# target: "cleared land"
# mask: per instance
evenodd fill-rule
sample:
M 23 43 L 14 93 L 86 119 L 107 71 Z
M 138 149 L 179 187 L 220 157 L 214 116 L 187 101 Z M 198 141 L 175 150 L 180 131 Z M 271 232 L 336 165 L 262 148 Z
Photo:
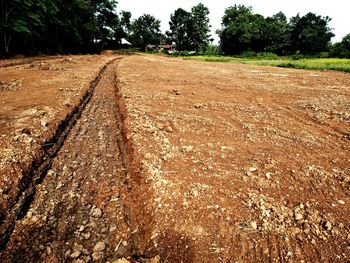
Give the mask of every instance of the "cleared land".
M 1 85 L 0 113 L 1 151 L 1 257 L 4 262 L 64 262 L 113 262 L 121 258 L 134 262 L 243 262 L 270 261 L 287 262 L 348 261 L 350 256 L 350 75 L 345 73 L 309 71 L 237 64 L 208 63 L 148 55 L 129 56 L 86 56 L 52 58 L 48 60 L 16 62 L 0 69 Z

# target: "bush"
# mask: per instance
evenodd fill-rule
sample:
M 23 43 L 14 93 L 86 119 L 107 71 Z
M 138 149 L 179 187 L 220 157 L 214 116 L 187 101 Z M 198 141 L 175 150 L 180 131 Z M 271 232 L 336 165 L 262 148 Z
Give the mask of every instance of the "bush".
M 274 53 L 270 52 L 262 52 L 257 54 L 257 58 L 259 58 L 267 60 L 274 60 L 279 59 L 279 56 Z
M 200 51 L 200 54 L 208 56 L 216 56 L 220 54 L 220 47 L 216 45 L 208 45 L 207 47 Z
M 238 57 L 243 58 L 247 58 L 263 60 L 277 60 L 281 58 L 276 54 L 271 52 L 260 52 L 248 51 L 244 51 L 246 52 L 242 52 Z
M 296 65 L 290 62 L 286 62 L 288 63 L 283 63 L 276 65 L 277 67 L 288 68 L 296 68 Z
M 299 60 L 305 58 L 304 55 L 300 54 L 294 54 L 290 56 L 290 59 L 295 60 Z

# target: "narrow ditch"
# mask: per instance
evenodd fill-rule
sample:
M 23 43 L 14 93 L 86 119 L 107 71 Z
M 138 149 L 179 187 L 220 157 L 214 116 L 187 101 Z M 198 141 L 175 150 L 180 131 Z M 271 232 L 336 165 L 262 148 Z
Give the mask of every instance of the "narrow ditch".
M 94 92 L 94 90 L 108 66 L 115 61 L 123 59 L 120 57 L 107 62 L 93 81 L 91 81 L 89 88 L 85 93 L 81 101 L 63 121 L 59 125 L 53 137 L 45 142 L 42 146 L 43 153 L 41 159 L 32 163 L 30 171 L 24 176 L 20 183 L 20 190 L 8 212 L 4 217 L 0 226 L 0 251 L 3 251 L 6 247 L 15 227 L 17 221 L 25 216 L 35 196 L 36 190 L 36 186 L 42 182 L 51 166 L 54 159 L 64 143 L 68 135 L 80 117 L 86 106 L 89 102 Z

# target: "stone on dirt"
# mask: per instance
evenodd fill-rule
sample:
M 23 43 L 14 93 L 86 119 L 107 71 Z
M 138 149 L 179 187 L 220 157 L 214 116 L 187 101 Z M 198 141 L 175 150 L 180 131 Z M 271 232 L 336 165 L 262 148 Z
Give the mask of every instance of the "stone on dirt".
M 101 241 L 100 241 L 97 243 L 96 244 L 93 249 L 94 252 L 99 252 L 104 250 L 106 246 L 105 242 Z
M 124 258 L 120 258 L 122 259 L 119 259 L 115 261 L 111 262 L 114 263 L 130 263 L 130 261 Z

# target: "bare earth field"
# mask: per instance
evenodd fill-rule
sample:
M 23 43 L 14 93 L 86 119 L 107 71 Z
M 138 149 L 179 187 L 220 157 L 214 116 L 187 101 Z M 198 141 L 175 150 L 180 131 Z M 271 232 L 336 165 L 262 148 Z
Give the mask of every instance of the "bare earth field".
M 0 61 L 0 262 L 150 262 L 350 262 L 350 75 L 346 73 L 310 71 L 235 64 L 197 62 L 152 55 L 67 56 Z

